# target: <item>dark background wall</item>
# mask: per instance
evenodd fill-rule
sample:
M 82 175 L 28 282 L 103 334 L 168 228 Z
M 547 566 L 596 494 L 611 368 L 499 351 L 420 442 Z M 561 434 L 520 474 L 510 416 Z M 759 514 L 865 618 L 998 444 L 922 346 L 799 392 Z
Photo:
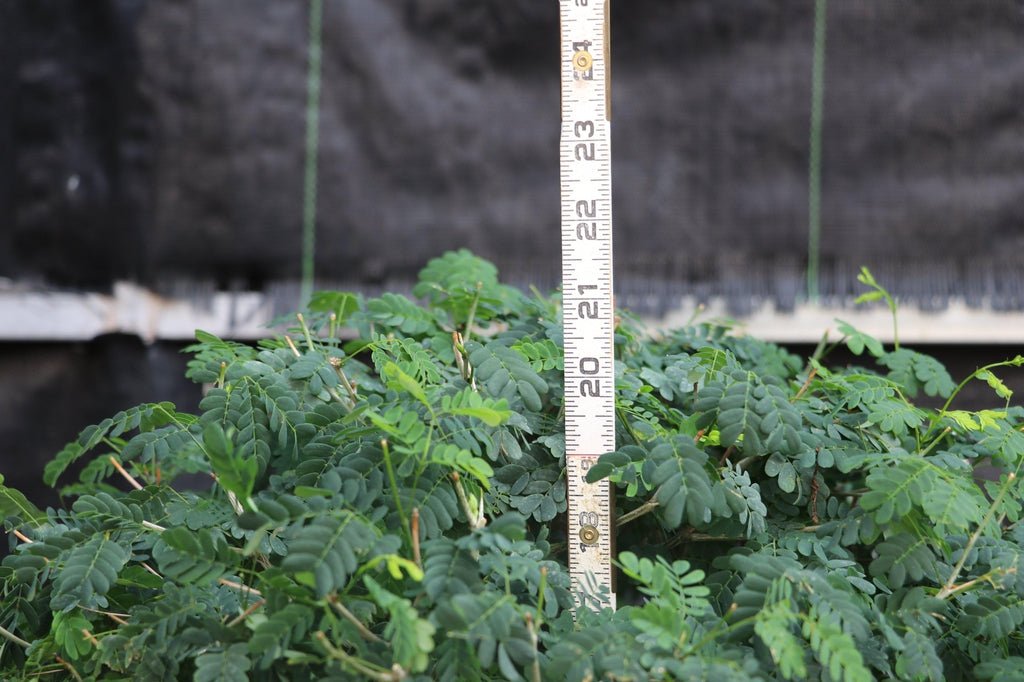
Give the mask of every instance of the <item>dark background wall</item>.
M 104 290 L 116 279 L 131 279 L 164 292 L 188 282 L 264 290 L 299 277 L 309 5 L 294 0 L 0 0 L 0 277 L 42 286 Z M 557 282 L 558 25 L 555 0 L 325 0 L 316 269 L 322 283 L 401 286 L 430 256 L 464 246 L 494 260 L 512 280 L 550 286 Z M 1024 308 L 1024 50 L 1024 0 L 832 0 L 829 5 L 823 139 L 821 292 L 835 302 L 856 291 L 855 272 L 866 264 L 907 302 L 940 309 L 954 296 L 998 311 Z M 614 149 L 617 281 L 624 292 L 727 297 L 739 311 L 759 296 L 788 309 L 803 297 L 808 251 L 808 158 L 814 1 L 810 0 L 616 0 L 612 1 Z M 173 347 L 114 336 L 81 345 L 0 344 L 0 467 L 5 474 L 48 457 L 83 425 L 145 399 L 195 400 L 194 389 L 177 382 L 183 363 Z M 936 349 L 966 369 L 1007 349 Z
M 308 4 L 297 0 L 2 0 L 4 110 L 0 138 L 10 140 L 0 180 L 0 214 L 5 216 L 0 274 L 101 287 L 113 277 L 133 277 L 149 283 L 181 277 L 221 280 L 244 276 L 254 287 L 299 274 Z M 467 246 L 495 260 L 512 276 L 554 278 L 557 262 L 557 4 L 552 1 L 480 2 L 473 0 L 328 0 L 325 4 L 317 271 L 323 279 L 363 281 L 410 277 L 426 259 L 447 248 Z M 894 271 L 897 289 L 998 294 L 1001 286 L 974 273 L 1020 265 L 1024 248 L 1024 69 L 1022 0 L 834 0 L 829 3 L 823 155 L 823 290 L 845 294 L 859 265 Z M 808 0 L 622 0 L 612 3 L 615 188 L 618 269 L 624 279 L 646 275 L 722 290 L 725 281 L 746 276 L 752 291 L 764 290 L 750 273 L 764 270 L 775 282 L 802 277 L 807 254 L 807 164 L 814 1 Z M 790 301 L 798 292 L 779 287 L 775 295 Z M 910 277 L 895 265 L 920 264 Z M 1020 306 L 1019 294 L 996 304 Z

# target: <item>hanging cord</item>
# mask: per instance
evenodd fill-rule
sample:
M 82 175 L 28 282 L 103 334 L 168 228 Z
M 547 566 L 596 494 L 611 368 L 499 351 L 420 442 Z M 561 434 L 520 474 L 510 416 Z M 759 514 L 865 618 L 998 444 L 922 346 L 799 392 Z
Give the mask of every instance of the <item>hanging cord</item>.
M 315 238 L 316 223 L 319 128 L 319 105 L 321 86 L 321 45 L 323 6 L 322 0 L 311 0 L 309 18 L 309 41 L 307 87 L 306 133 L 302 242 L 302 269 L 300 299 L 299 303 L 301 307 L 308 302 L 313 290 L 314 280 Z
M 826 30 L 827 0 L 816 0 L 813 55 L 811 117 L 810 128 L 809 183 L 809 224 L 807 286 L 808 299 L 812 302 L 817 302 L 819 297 L 821 211 L 821 185 L 822 125 L 824 102 L 824 79 L 826 44 Z

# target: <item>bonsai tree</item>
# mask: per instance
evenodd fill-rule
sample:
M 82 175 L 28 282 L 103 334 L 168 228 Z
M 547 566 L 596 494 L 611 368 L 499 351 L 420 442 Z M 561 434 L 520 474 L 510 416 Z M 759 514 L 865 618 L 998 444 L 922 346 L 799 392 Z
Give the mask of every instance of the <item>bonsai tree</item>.
M 1024 356 L 982 367 L 957 384 L 937 360 L 898 345 L 891 348 L 844 323 L 839 342 L 862 359 L 864 367 L 829 367 L 827 342 L 808 359 L 710 322 L 649 336 L 624 312 L 616 329 L 618 450 L 604 455 L 588 476 L 612 479 L 616 488 L 619 610 L 576 608 L 566 568 L 562 337 L 557 296 L 528 295 L 500 283 L 494 266 L 462 250 L 429 262 L 410 298 L 392 294 L 370 299 L 338 292 L 317 293 L 284 335 L 249 347 L 198 331 L 186 374 L 208 389 L 194 416 L 166 402 L 142 404 L 87 428 L 46 466 L 45 482 L 60 487 L 65 506 L 41 511 L 16 490 L 0 485 L 0 504 L 12 550 L 0 568 L 0 674 L 4 679 L 195 680 L 721 680 L 1018 679 L 1024 667 L 1020 626 L 1024 619 L 1020 471 L 1024 458 L 1023 414 L 997 372 L 1024 364 Z M 981 380 L 994 389 L 993 410 L 954 410 L 956 396 L 967 383 Z M 896 303 L 865 270 L 866 298 Z M 205 490 L 177 485 L 180 476 L 208 474 Z M 998 473 L 991 481 L 974 476 L 981 464 Z

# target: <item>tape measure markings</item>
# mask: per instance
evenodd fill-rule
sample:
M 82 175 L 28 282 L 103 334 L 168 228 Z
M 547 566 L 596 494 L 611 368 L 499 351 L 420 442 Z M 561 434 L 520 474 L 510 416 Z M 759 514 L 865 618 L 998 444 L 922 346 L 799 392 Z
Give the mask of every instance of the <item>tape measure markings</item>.
M 608 116 L 606 3 L 602 0 L 560 0 L 562 124 L 560 144 L 561 190 L 562 282 L 565 366 L 566 453 L 570 573 L 575 591 L 593 597 L 604 587 L 614 609 L 611 560 L 613 548 L 612 508 L 608 481 L 588 485 L 584 476 L 601 454 L 615 449 L 612 226 L 610 128 Z M 597 604 L 587 597 L 587 607 Z

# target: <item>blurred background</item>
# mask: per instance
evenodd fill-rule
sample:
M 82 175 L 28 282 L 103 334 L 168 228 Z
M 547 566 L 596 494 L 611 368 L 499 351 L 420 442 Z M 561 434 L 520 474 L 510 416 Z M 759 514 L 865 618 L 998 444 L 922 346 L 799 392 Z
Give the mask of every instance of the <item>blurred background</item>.
M 228 338 L 257 339 L 273 315 L 294 309 L 311 286 L 375 292 L 408 289 L 424 262 L 448 249 L 466 247 L 496 263 L 506 281 L 548 289 L 558 284 L 558 4 L 546 0 L 0 0 L 0 473 L 38 500 L 40 467 L 84 426 L 139 402 L 166 399 L 193 410 L 200 390 L 184 381 L 182 349 L 197 326 Z M 885 309 L 852 310 L 861 265 L 901 299 L 901 340 L 944 361 L 957 380 L 980 364 L 1022 352 L 1024 331 L 1024 0 L 616 0 L 611 5 L 613 146 L 617 302 L 659 325 L 687 319 L 702 304 L 709 315 L 733 317 L 754 333 L 805 352 L 838 315 L 885 339 L 892 335 Z M 966 398 L 984 406 L 989 397 L 981 391 Z M 1006 382 L 1024 391 L 1020 376 Z

